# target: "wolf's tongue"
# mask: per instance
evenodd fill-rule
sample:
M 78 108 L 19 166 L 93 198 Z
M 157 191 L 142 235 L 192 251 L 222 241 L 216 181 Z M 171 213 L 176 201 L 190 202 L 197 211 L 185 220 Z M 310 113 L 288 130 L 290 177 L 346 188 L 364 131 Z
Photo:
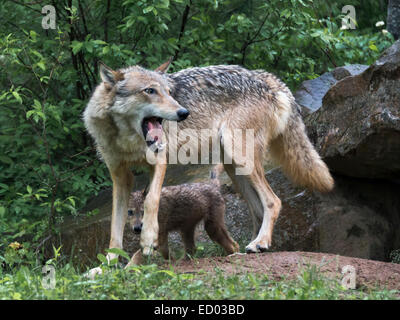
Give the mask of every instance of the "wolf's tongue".
M 149 119 L 147 127 L 148 129 L 148 133 L 152 139 L 154 141 L 158 141 L 162 134 L 162 125 L 155 119 L 157 118 L 153 118 Z

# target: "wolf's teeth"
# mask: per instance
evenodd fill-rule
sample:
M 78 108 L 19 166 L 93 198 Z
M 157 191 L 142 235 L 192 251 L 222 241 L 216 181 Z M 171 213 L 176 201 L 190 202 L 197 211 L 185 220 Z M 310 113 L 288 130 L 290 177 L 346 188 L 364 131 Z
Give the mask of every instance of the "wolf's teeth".
M 161 151 L 166 147 L 166 143 L 162 143 L 157 141 L 156 143 L 155 141 L 156 146 L 159 151 Z

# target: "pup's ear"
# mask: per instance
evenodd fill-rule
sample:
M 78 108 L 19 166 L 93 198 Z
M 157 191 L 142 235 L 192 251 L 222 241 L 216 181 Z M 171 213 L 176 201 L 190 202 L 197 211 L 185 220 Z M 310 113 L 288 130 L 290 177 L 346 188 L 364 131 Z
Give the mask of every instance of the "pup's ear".
M 161 65 L 157 68 L 154 70 L 162 73 L 165 73 L 168 69 L 173 59 L 173 57 L 171 56 L 168 61 L 167 61 Z
M 110 68 L 102 62 L 99 62 L 100 75 L 103 82 L 105 82 L 111 85 L 114 85 L 116 82 L 124 79 L 124 74 L 119 71 L 115 71 Z
M 146 184 L 145 188 L 142 190 L 142 196 L 145 198 L 148 192 L 149 186 L 149 184 Z

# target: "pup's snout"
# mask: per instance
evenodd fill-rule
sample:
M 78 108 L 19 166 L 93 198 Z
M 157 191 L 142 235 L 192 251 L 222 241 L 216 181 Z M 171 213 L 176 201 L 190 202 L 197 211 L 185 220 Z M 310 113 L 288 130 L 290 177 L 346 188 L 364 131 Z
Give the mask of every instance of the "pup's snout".
M 190 113 L 187 109 L 183 108 L 182 108 L 178 110 L 177 113 L 179 120 L 177 121 L 182 121 L 186 119 L 189 115 Z
M 141 233 L 143 224 L 142 222 L 141 224 L 135 225 L 133 229 L 134 232 L 138 234 Z

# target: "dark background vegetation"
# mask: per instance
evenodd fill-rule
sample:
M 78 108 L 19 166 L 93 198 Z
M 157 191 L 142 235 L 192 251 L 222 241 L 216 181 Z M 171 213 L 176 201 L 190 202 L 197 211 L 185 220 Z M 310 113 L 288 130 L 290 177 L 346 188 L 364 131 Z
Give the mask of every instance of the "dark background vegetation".
M 0 259 L 17 264 L 19 258 L 26 259 L 67 215 L 76 215 L 88 199 L 112 184 L 107 169 L 97 156 L 92 141 L 85 131 L 81 117 L 86 104 L 99 79 L 98 68 L 99 59 L 114 68 L 137 64 L 153 69 L 173 55 L 174 59 L 170 72 L 190 67 L 218 64 L 239 64 L 251 69 L 261 68 L 276 74 L 294 90 L 302 81 L 314 78 L 335 67 L 353 63 L 370 64 L 393 42 L 393 37 L 374 24 L 379 21 L 386 21 L 387 1 L 356 0 L 334 1 L 283 0 L 252 0 L 248 1 L 228 0 L 70 0 L 54 1 L 16 0 L 0 2 Z M 356 6 L 357 30 L 341 30 L 341 8 L 348 4 Z M 44 30 L 41 25 L 43 16 L 41 8 L 50 3 L 56 8 L 56 30 Z M 17 240 L 24 241 L 24 254 L 6 256 L 9 244 Z

